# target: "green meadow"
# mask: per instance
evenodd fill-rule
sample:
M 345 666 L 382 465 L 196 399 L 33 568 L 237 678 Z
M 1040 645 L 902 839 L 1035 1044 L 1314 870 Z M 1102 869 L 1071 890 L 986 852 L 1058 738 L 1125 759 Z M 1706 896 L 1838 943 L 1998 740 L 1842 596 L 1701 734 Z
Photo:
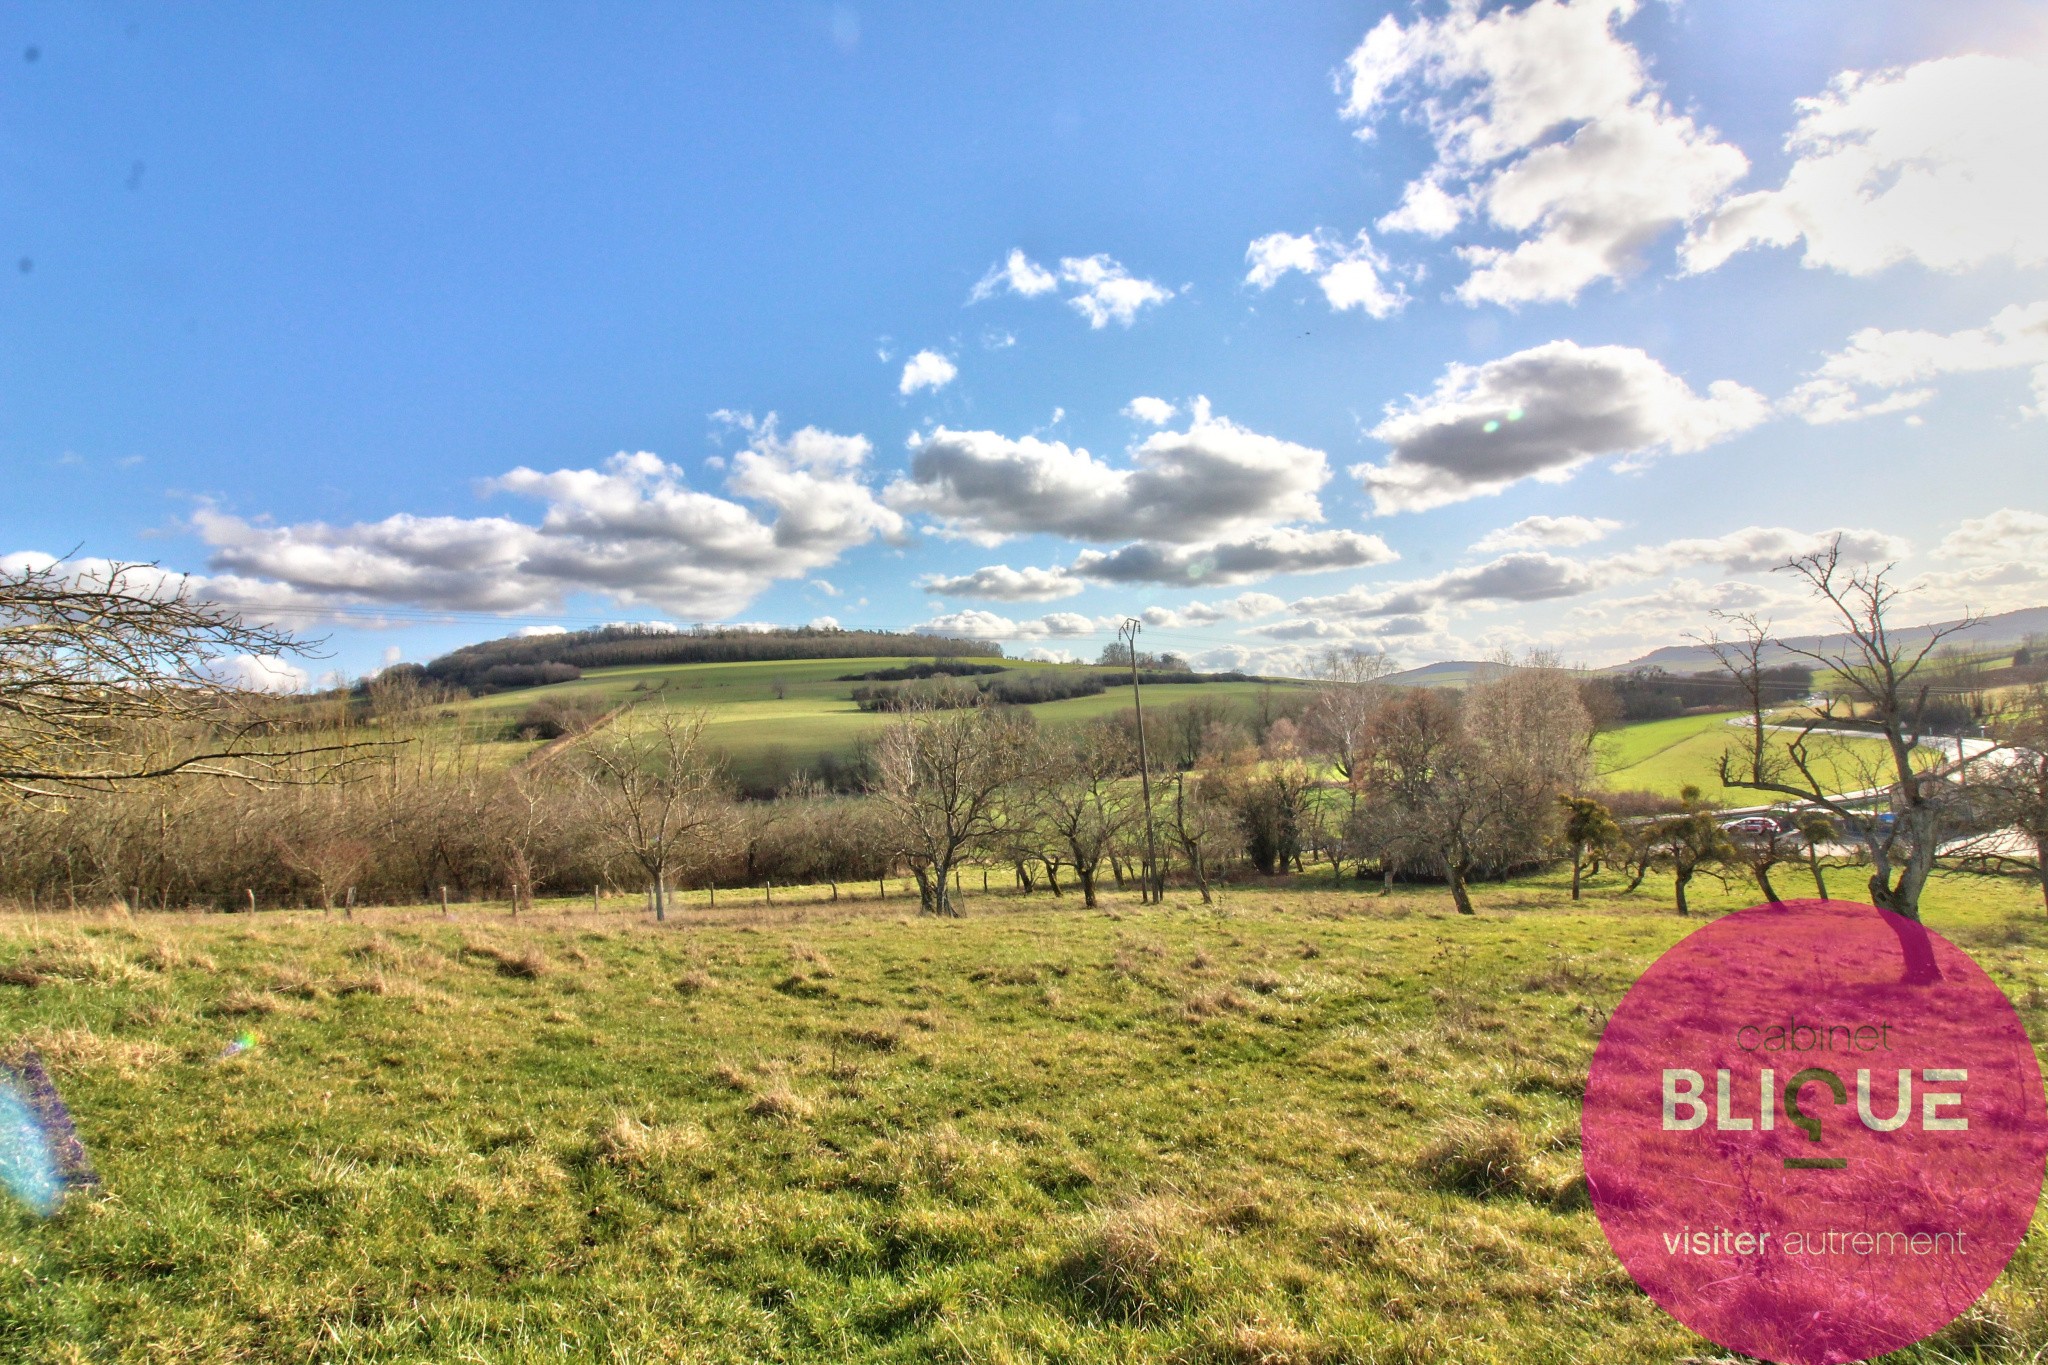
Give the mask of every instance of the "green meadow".
M 481 731 L 499 731 L 534 704 L 551 698 L 590 699 L 611 707 L 653 698 L 666 705 L 705 709 L 711 714 L 705 737 L 712 748 L 725 756 L 735 776 L 748 777 L 770 767 L 792 770 L 812 764 L 826 754 L 849 756 L 864 738 L 887 726 L 896 716 L 860 712 L 850 694 L 862 683 L 842 680 L 846 676 L 918 662 L 904 657 L 673 665 L 595 670 L 571 682 L 501 693 L 458 704 L 451 710 Z M 1224 682 L 1150 687 L 1145 703 L 1164 712 L 1194 699 L 1217 701 L 1249 715 L 1262 690 L 1294 691 L 1304 684 L 1284 682 Z M 1071 725 L 1131 709 L 1129 687 L 1112 687 L 1101 695 L 1036 704 L 1027 709 L 1042 725 Z M 1073 666 L 1002 660 L 1012 669 L 1072 671 Z
M 781 891 L 774 906 L 733 896 L 656 926 L 629 903 L 552 902 L 516 919 L 502 906 L 243 916 L 0 917 L 0 1016 L 51 1066 L 104 1182 L 49 1219 L 0 1215 L 0 1359 L 28 1362 L 398 1361 L 1539 1362 L 1721 1360 L 1638 1292 L 1606 1247 L 1578 1177 L 1578 1094 L 1599 1027 L 1632 978 L 1703 918 L 1678 919 L 1659 879 L 1627 898 L 1608 876 L 1578 905 L 1544 877 L 1475 887 L 1479 915 L 1455 917 L 1440 890 L 1298 880 L 1145 907 L 1114 891 L 1097 913 L 1049 896 L 970 895 L 964 920 L 917 919 L 913 900 Z M 1928 921 L 1978 954 L 2038 1036 L 2047 1024 L 2048 923 L 2021 884 L 1943 874 L 1927 894 Z M 1979 1309 L 1897 1362 L 2035 1361 L 2048 1349 L 2048 1255 L 2033 1237 Z M 1747 904 L 1746 892 L 1704 887 L 1707 915 Z
M 1728 723 L 1742 713 L 1718 712 L 1633 724 L 1600 734 L 1595 743 L 1595 764 L 1598 783 L 1611 790 L 1645 790 L 1676 798 L 1687 785 L 1697 786 L 1710 802 L 1737 807 L 1768 804 L 1775 799 L 1768 794 L 1721 786 L 1719 760 L 1734 745 L 1746 739 L 1747 732 Z M 1881 772 L 1889 757 L 1881 741 L 1818 735 L 1808 742 L 1814 769 L 1831 790 L 1858 790 L 1870 784 L 1869 772 Z M 1781 730 L 1770 731 L 1770 743 L 1782 753 L 1793 735 Z

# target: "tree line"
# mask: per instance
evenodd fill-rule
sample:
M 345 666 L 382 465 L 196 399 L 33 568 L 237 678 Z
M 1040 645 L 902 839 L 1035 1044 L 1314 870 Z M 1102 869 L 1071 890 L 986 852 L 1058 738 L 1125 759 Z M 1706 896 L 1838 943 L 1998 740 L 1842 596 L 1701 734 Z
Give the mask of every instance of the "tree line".
M 2048 823 L 2048 689 L 2010 696 L 1994 720 L 1995 760 L 1925 764 L 1917 727 L 1935 681 L 1920 671 L 1940 635 L 1915 654 L 1898 654 L 1884 625 L 1894 594 L 1883 574 L 1816 556 L 1792 565 L 1849 622 L 1848 645 L 1812 659 L 1853 702 L 1867 745 L 1846 794 L 1824 758 L 1842 723 L 1824 713 L 1785 723 L 1761 659 L 1770 643 L 1767 624 L 1734 616 L 1714 646 L 1752 714 L 1722 760 L 1722 786 L 1766 795 L 1791 819 L 1762 836 L 1741 835 L 1695 790 L 1676 800 L 1592 791 L 1592 745 L 1598 726 L 1585 676 L 1537 653 L 1457 691 L 1391 686 L 1384 655 L 1333 650 L 1306 690 L 1264 689 L 1244 708 L 1203 697 L 1151 711 L 1141 734 L 1129 712 L 1077 728 L 1039 727 L 1029 709 L 992 704 L 910 707 L 874 738 L 860 759 L 858 791 L 834 792 L 815 774 L 793 773 L 770 801 L 742 801 L 705 741 L 705 719 L 649 692 L 616 717 L 556 716 L 565 740 L 511 766 L 439 716 L 442 693 L 417 674 L 396 669 L 368 684 L 365 704 L 266 700 L 220 684 L 207 661 L 226 649 L 288 644 L 150 581 L 75 582 L 38 570 L 0 582 L 0 896 L 38 906 L 126 901 L 139 907 L 322 905 L 502 896 L 523 907 L 541 893 L 646 892 L 661 914 L 671 888 L 859 881 L 907 872 L 931 914 L 953 914 L 964 868 L 1006 871 L 1019 889 L 1093 901 L 1104 878 L 1156 893 L 1171 878 L 1209 898 L 1215 880 L 1242 870 L 1440 883 L 1459 911 L 1472 912 L 1474 885 L 1554 862 L 1570 862 L 1575 896 L 1586 873 L 1620 870 L 1634 891 L 1653 867 L 1670 872 L 1679 911 L 1696 876 L 1750 875 L 1769 899 L 1784 866 L 1802 861 L 1825 894 L 1823 858 L 1853 850 L 1868 898 L 1917 923 L 1920 891 L 1937 859 L 2042 878 Z

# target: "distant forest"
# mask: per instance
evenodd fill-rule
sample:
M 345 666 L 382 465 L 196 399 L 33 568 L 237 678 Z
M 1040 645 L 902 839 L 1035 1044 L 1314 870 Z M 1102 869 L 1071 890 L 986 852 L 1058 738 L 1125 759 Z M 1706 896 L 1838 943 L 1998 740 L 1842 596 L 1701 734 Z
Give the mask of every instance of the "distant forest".
M 1735 679 L 1722 672 L 1677 676 L 1655 668 L 1640 668 L 1625 674 L 1592 680 L 1586 702 L 1595 712 L 1633 722 L 1662 719 L 1701 709 L 1737 709 L 1747 704 L 1747 695 Z M 1802 666 L 1790 665 L 1762 669 L 1758 679 L 1765 704 L 1779 704 L 1799 701 L 1813 689 L 1813 670 Z
M 683 631 L 660 631 L 630 626 L 609 626 L 559 634 L 501 638 L 465 646 L 434 660 L 423 668 L 426 679 L 479 694 L 574 680 L 585 669 L 676 664 L 875 657 L 1001 657 L 1001 647 L 988 642 L 930 635 L 804 627 L 763 631 L 699 628 Z

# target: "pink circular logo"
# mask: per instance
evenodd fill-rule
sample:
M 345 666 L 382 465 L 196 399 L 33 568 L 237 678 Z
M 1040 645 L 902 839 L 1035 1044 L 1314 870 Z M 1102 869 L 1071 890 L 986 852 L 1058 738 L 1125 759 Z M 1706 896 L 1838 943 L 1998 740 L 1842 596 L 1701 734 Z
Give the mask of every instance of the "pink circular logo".
M 1605 1029 L 1591 1068 L 1582 1119 L 1583 1156 L 1592 1202 L 1611 1245 L 1642 1290 L 1687 1327 L 1723 1347 L 1786 1365 L 1831 1365 L 1893 1351 L 1934 1333 L 1975 1303 L 2000 1273 L 2027 1230 L 2041 1192 L 2048 1135 L 2040 1064 L 2010 1001 L 1968 955 L 1938 935 L 1867 904 L 1807 901 L 1743 910 L 1700 929 L 1665 953 L 1626 994 Z M 1907 951 L 1925 949 L 1939 969 L 1939 981 L 1902 985 Z

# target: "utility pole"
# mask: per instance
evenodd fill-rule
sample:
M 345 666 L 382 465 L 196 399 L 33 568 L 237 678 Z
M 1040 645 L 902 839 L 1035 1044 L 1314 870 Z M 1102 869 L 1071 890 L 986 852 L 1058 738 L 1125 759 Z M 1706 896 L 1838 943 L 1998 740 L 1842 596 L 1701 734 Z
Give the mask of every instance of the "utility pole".
M 1146 895 L 1140 899 L 1156 904 L 1163 901 L 1163 887 L 1158 865 L 1152 799 L 1149 780 L 1149 759 L 1143 719 L 1138 660 L 1137 637 L 1142 625 L 1137 618 L 1127 618 L 1117 633 L 1128 643 L 1141 770 L 1141 788 L 1146 820 L 1147 852 L 1144 881 Z

